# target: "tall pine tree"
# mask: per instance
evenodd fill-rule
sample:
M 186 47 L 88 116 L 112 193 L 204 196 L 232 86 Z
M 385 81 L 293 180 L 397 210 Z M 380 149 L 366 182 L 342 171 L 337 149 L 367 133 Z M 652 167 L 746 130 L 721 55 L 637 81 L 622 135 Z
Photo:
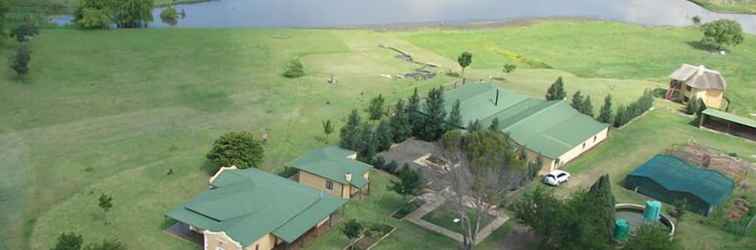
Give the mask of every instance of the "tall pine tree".
M 382 118 L 384 111 L 384 106 L 385 100 L 381 94 L 378 95 L 378 96 L 370 100 L 369 106 L 367 112 L 368 110 L 369 116 L 369 120 L 378 120 Z
M 384 151 L 389 149 L 393 142 L 392 128 L 387 120 L 381 120 L 375 132 L 376 141 L 377 145 L 376 147 L 377 151 Z
M 600 111 L 599 115 L 597 119 L 599 122 L 611 124 L 613 119 L 612 99 L 611 95 L 607 95 L 604 100 L 604 103 L 601 108 Z
M 591 96 L 587 96 L 581 106 L 581 113 L 582 113 L 591 117 L 594 117 L 594 113 L 593 111 L 594 109 L 591 100 Z
M 500 123 L 498 117 L 495 117 L 492 121 L 490 125 L 489 124 L 489 129 L 493 131 L 499 131 L 500 129 Z
M 425 114 L 420 138 L 427 141 L 434 141 L 440 138 L 446 130 L 445 129 L 446 112 L 444 104 L 443 91 L 443 87 L 435 88 L 428 92 L 428 96 L 425 103 L 424 102 L 423 110 Z
M 460 109 L 461 104 L 460 100 L 456 100 L 449 115 L 448 119 L 446 123 L 446 129 L 449 130 L 457 129 L 462 127 L 463 126 L 462 122 L 462 117 Z
M 576 91 L 572 97 L 572 99 L 571 106 L 576 110 L 582 113 L 583 109 L 584 101 L 581 91 Z
M 390 119 L 390 124 L 393 138 L 393 142 L 398 143 L 403 141 L 410 137 L 412 132 L 412 125 L 410 124 L 409 117 L 403 100 L 400 99 L 394 106 L 394 112 Z
M 409 122 L 412 127 L 411 131 L 411 135 L 419 137 L 423 127 L 424 116 L 420 112 L 420 99 L 417 88 L 415 88 L 413 94 L 409 97 L 406 110 L 408 117 Z
M 588 193 L 599 207 L 592 212 L 595 214 L 599 224 L 604 225 L 604 230 L 597 233 L 603 234 L 602 235 L 601 239 L 612 239 L 615 220 L 615 199 L 611 191 L 611 183 L 608 175 L 604 175 L 599 178 L 599 180 L 592 185 Z
M 356 155 L 358 160 L 369 164 L 373 164 L 378 149 L 377 148 L 378 143 L 376 134 L 372 125 L 367 122 L 363 122 L 359 127 L 357 132 L 358 136 L 357 149 L 355 150 L 358 154 Z
M 473 121 L 472 122 L 471 120 L 467 126 L 467 131 L 471 133 L 474 132 L 479 131 L 483 128 L 482 127 L 479 120 L 477 119 Z
M 627 110 L 625 106 L 623 105 L 619 105 L 614 119 L 614 126 L 618 128 L 625 124 L 627 117 Z
M 560 76 L 549 88 L 545 96 L 546 100 L 561 100 L 565 99 L 566 95 L 567 95 L 564 89 L 564 85 L 562 77 Z
M 340 143 L 339 143 L 342 148 L 353 150 L 357 150 L 358 148 L 359 137 L 358 133 L 359 127 L 361 123 L 361 119 L 359 114 L 356 109 L 351 112 L 348 118 L 346 123 L 340 130 Z

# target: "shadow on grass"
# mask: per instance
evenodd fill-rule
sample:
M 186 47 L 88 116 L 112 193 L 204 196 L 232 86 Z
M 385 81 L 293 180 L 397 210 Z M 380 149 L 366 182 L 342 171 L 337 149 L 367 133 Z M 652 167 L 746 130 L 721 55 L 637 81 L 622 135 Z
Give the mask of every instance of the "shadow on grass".
M 200 169 L 204 172 L 209 176 L 213 176 L 220 168 L 215 164 L 212 162 L 206 159 L 200 167 Z
M 731 52 L 725 48 L 716 48 L 701 41 L 689 41 L 685 43 L 687 44 L 694 49 L 696 49 L 712 53 L 717 53 L 720 51 L 724 51 L 728 53 Z

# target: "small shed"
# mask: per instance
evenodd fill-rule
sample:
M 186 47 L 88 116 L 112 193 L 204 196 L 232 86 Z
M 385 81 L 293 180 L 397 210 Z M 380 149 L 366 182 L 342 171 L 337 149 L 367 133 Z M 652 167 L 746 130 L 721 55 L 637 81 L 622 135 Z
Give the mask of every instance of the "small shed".
M 658 200 L 671 204 L 683 200 L 687 200 L 687 209 L 705 215 L 711 213 L 714 208 L 724 203 L 731 194 L 735 185 L 732 180 L 716 171 L 702 168 L 690 164 L 681 159 L 671 155 L 657 155 L 636 169 L 625 178 L 624 183 L 625 187 Z
M 692 100 L 701 99 L 705 103 L 707 107 L 722 108 L 723 105 L 724 93 L 727 87 L 727 83 L 720 72 L 707 68 L 703 65 L 695 66 L 687 64 L 683 64 L 682 66 L 673 72 L 670 76 L 670 85 L 665 97 L 669 100 L 678 101 L 685 103 Z
M 714 109 L 707 109 L 702 112 L 701 118 L 699 121 L 699 127 L 704 127 L 741 137 L 751 140 L 756 141 L 756 121 L 748 118 L 739 116 Z

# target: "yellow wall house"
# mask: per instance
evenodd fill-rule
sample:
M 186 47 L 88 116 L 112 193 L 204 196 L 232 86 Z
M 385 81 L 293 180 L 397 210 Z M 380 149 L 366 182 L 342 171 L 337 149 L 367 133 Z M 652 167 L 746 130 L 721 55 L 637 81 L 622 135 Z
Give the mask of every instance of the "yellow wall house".
M 189 202 L 169 211 L 166 216 L 178 221 L 177 225 L 189 227 L 188 234 L 200 234 L 203 239 L 204 250 L 257 250 L 286 249 L 297 244 L 303 236 L 309 232 L 315 231 L 331 221 L 332 215 L 347 201 L 326 193 L 284 178 L 256 169 L 240 170 L 232 167 L 221 169 L 210 181 L 210 190 L 202 193 Z
M 482 127 L 489 127 L 494 119 L 498 120 L 500 130 L 508 135 L 520 146 L 524 146 L 528 153 L 528 160 L 532 161 L 540 156 L 543 161 L 541 174 L 556 169 L 573 160 L 583 153 L 593 148 L 607 138 L 609 129 L 608 124 L 598 122 L 592 118 L 577 111 L 563 100 L 548 101 L 517 94 L 500 88 L 493 84 L 487 83 L 480 84 L 468 84 L 445 92 L 444 96 L 447 110 L 451 110 L 454 103 L 459 100 L 463 124 L 469 124 L 473 121 L 478 120 Z
M 673 72 L 670 76 L 671 79 L 669 88 L 666 95 L 666 99 L 671 100 L 685 102 L 698 99 L 703 100 L 707 107 L 722 108 L 724 95 L 727 85 L 725 80 L 718 71 L 705 68 L 703 65 L 695 66 L 687 64 L 683 64 L 682 66 Z
M 346 199 L 350 199 L 359 193 L 369 193 L 369 170 L 373 167 L 369 165 L 356 160 L 356 153 L 353 151 L 342 149 L 336 146 L 331 146 L 311 151 L 290 163 L 287 166 L 298 169 L 297 180 L 301 183 L 308 186 L 327 192 L 332 195 Z

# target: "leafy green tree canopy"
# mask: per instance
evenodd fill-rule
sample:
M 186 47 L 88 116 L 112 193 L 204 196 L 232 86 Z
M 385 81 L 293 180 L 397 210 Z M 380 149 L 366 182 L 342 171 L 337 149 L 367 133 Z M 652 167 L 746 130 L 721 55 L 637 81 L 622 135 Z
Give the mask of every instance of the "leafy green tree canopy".
M 560 77 L 562 76 L 558 77 L 556 81 L 549 87 L 545 96 L 546 100 L 561 100 L 565 99 L 567 94 L 566 93 L 564 89 L 564 83 L 562 77 Z
M 382 95 L 383 94 L 379 94 L 378 96 L 371 99 L 368 108 L 369 120 L 379 120 L 383 117 L 384 111 L 384 106 L 385 100 Z
M 71 232 L 69 233 L 63 233 L 58 236 L 55 246 L 50 249 L 52 250 L 78 250 L 82 249 L 83 243 L 83 238 L 81 235 Z
M 218 167 L 225 167 L 236 166 L 242 169 L 254 167 L 259 167 L 263 160 L 264 152 L 262 142 L 255 137 L 252 133 L 244 131 L 239 132 L 230 132 L 225 134 L 215 141 L 211 150 L 207 155 L 207 159 L 214 163 Z
M 742 28 L 740 24 L 733 20 L 721 19 L 707 23 L 701 26 L 704 36 L 701 43 L 712 48 L 721 49 L 725 46 L 736 46 L 743 42 L 744 38 Z

